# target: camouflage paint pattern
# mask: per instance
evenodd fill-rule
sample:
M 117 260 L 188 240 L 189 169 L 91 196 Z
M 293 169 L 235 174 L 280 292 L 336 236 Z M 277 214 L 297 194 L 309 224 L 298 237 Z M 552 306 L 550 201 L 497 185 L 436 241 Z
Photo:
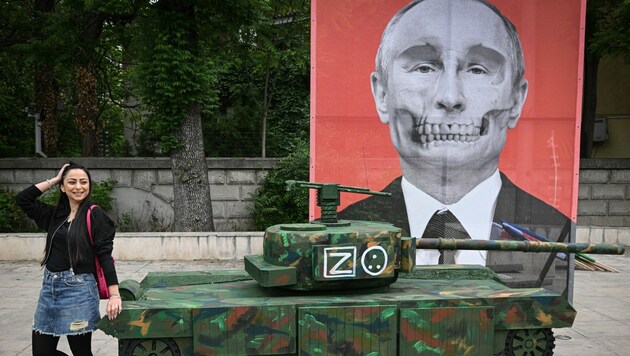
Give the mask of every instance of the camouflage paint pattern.
M 141 288 L 155 288 L 172 287 L 186 285 L 219 283 L 228 281 L 249 280 L 253 278 L 243 270 L 224 270 L 220 271 L 192 271 L 170 272 L 149 272 L 142 281 Z M 123 285 L 127 282 L 123 281 L 120 285 Z
M 140 285 L 137 281 L 133 280 L 125 280 L 119 284 L 119 290 L 122 300 L 134 300 L 138 299 L 141 295 L 141 289 Z
M 412 237 L 403 237 L 404 231 L 388 223 L 342 220 L 332 223 L 285 224 L 272 226 L 266 230 L 263 243 L 263 257 L 246 257 L 246 271 L 264 287 L 281 287 L 299 290 L 319 290 L 341 288 L 366 288 L 386 285 L 394 282 L 399 272 L 410 273 L 413 269 L 416 248 L 446 250 L 501 250 L 506 251 L 623 254 L 625 249 L 621 246 L 606 244 L 588 244 L 503 240 L 492 240 L 420 239 Z
M 297 284 L 297 269 L 291 266 L 287 267 L 283 266 L 278 266 L 265 262 L 263 256 L 244 256 L 245 270 L 263 287 L 273 287 L 292 286 Z
M 401 310 L 400 321 L 400 332 L 399 355 L 477 355 L 481 356 L 494 354 L 494 326 L 493 322 L 494 310 L 490 307 L 471 307 L 469 308 L 434 308 L 422 309 L 408 308 Z
M 401 260 L 400 271 L 406 273 L 411 273 L 414 269 L 416 258 L 415 237 L 401 237 Z
M 323 306 L 299 307 L 298 331 L 299 347 L 300 354 L 307 355 L 360 355 L 370 353 L 374 355 L 395 355 L 397 346 L 398 312 L 396 305 L 381 305 L 377 306 L 353 306 L 341 307 Z
M 194 350 L 194 354 L 203 355 L 287 354 L 343 354 L 342 350 L 350 350 L 352 354 L 391 355 L 391 348 L 399 344 L 401 355 L 403 350 L 448 350 L 456 348 L 480 355 L 491 345 L 496 345 L 491 336 L 501 330 L 528 328 L 555 328 L 571 326 L 576 314 L 574 309 L 558 294 L 541 288 L 511 289 L 492 279 L 418 279 L 402 278 L 392 285 L 364 290 L 345 289 L 336 291 L 295 291 L 261 287 L 253 280 L 198 284 L 159 288 L 148 287 L 142 282 L 142 299 L 135 301 L 126 301 L 121 315 L 113 321 L 103 318 L 97 326 L 104 332 L 122 340 L 172 338 L 188 340 L 180 347 Z M 452 266 L 452 270 L 464 274 L 469 270 L 477 276 L 483 276 L 481 266 Z M 418 275 L 430 275 L 436 266 L 416 268 Z M 238 274 L 226 270 L 226 275 L 238 280 Z M 458 345 L 452 345 L 453 335 L 458 335 Z M 160 279 L 159 272 L 149 278 L 153 281 Z
M 403 230 L 386 223 L 380 223 L 342 220 L 336 223 L 286 224 L 272 226 L 266 230 L 263 243 L 263 260 L 247 257 L 246 270 L 264 286 L 283 286 L 287 288 L 299 290 L 333 289 L 341 287 L 350 288 L 363 288 L 387 285 L 394 282 L 402 263 L 402 254 L 408 258 L 413 252 L 401 251 L 401 240 Z M 406 244 L 409 249 L 415 248 L 410 244 Z
M 272 306 L 250 306 L 192 309 L 194 350 L 196 355 L 236 355 L 257 354 L 272 355 L 291 354 L 296 352 L 295 323 L 295 309 L 293 305 L 276 305 Z
M 455 264 L 451 265 L 434 265 L 416 266 L 413 271 L 401 276 L 401 278 L 432 280 L 493 280 L 500 283 L 503 283 L 500 277 L 492 269 L 479 265 L 460 265 Z
M 331 215 L 328 220 L 305 224 L 288 224 L 272 226 L 265 231 L 262 256 L 247 256 L 244 261 L 245 271 L 222 271 L 151 273 L 140 283 L 122 282 L 126 288 L 123 312 L 114 320 L 102 319 L 98 326 L 102 331 L 120 339 L 120 354 L 129 355 L 160 351 L 172 355 L 241 355 L 254 354 L 277 355 L 390 355 L 394 354 L 449 355 L 491 355 L 503 351 L 509 330 L 546 330 L 571 326 L 577 313 L 563 296 L 542 288 L 510 288 L 501 282 L 497 275 L 486 267 L 460 265 L 414 266 L 416 248 L 494 250 L 544 252 L 623 253 L 623 248 L 617 246 L 555 243 L 524 241 L 421 239 L 406 236 L 404 231 L 388 223 L 337 220 Z M 324 185 L 330 190 L 325 199 L 331 203 L 337 202 L 339 189 L 356 188 Z

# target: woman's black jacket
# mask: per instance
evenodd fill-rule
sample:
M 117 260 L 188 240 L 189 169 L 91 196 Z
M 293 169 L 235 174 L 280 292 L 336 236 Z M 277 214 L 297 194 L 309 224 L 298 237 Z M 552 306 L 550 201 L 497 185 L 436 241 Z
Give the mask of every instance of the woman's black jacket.
M 93 247 L 93 254 L 86 256 L 84 260 L 73 266 L 74 273 L 95 273 L 94 255 L 98 256 L 101 265 L 103 269 L 107 285 L 113 285 L 118 283 L 114 262 L 112 257 L 113 243 L 115 232 L 115 227 L 112 221 L 101 208 L 96 207 L 92 209 L 91 223 L 94 242 Z M 15 199 L 17 204 L 25 213 L 29 218 L 33 219 L 37 226 L 47 231 L 46 244 L 45 253 L 49 251 L 52 241 L 52 236 L 56 228 L 63 223 L 67 216 L 58 214 L 56 218 L 53 215 L 55 208 L 36 199 L 43 194 L 35 185 L 31 185 L 16 195 Z M 89 242 L 89 235 L 86 234 L 85 239 Z

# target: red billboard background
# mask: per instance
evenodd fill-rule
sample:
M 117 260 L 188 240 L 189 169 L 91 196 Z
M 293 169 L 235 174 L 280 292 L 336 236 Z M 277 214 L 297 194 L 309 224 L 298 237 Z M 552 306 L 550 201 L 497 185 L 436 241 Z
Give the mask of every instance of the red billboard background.
M 399 158 L 390 141 L 388 126 L 381 123 L 377 114 L 370 88 L 370 75 L 375 69 L 375 57 L 382 32 L 390 18 L 409 1 L 405 0 L 312 0 L 311 85 L 311 181 L 340 183 L 345 185 L 362 186 L 378 191 L 401 174 Z M 585 8 L 586 0 L 493 0 L 493 4 L 515 24 L 522 42 L 529 90 L 523 111 L 516 128 L 509 130 L 507 143 L 502 152 L 499 167 L 514 183 L 560 211 L 575 221 L 577 210 L 577 196 L 582 80 Z M 367 196 L 355 194 L 343 194 L 340 209 Z M 310 213 L 311 219 L 319 216 L 311 196 Z

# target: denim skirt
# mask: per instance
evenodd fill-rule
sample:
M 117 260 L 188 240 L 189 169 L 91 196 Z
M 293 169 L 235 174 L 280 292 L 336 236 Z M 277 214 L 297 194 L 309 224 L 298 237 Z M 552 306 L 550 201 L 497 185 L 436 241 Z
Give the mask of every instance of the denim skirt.
M 100 320 L 99 303 L 99 298 L 96 281 L 92 273 L 76 274 L 71 270 L 59 272 L 51 272 L 44 268 L 43 283 L 34 317 L 33 330 L 40 333 L 57 336 L 82 334 L 94 331 L 96 324 Z

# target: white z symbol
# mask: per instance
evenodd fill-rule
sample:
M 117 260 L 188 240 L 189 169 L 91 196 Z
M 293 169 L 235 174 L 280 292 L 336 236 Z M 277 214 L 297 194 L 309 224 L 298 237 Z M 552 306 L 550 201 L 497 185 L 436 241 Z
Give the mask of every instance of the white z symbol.
M 341 265 L 346 261 L 352 257 L 352 254 L 347 252 L 343 252 L 343 253 L 338 252 L 336 253 L 330 253 L 329 256 L 332 257 L 340 257 L 340 260 L 330 269 L 329 273 L 332 275 L 343 275 L 352 274 L 352 270 L 338 270 Z
M 340 247 L 327 247 L 323 249 L 324 258 L 323 261 L 324 266 L 323 273 L 323 278 L 333 278 L 356 277 L 356 246 L 342 246 Z M 350 261 L 350 266 L 344 268 L 343 264 Z M 334 264 L 331 269 L 329 266 Z

